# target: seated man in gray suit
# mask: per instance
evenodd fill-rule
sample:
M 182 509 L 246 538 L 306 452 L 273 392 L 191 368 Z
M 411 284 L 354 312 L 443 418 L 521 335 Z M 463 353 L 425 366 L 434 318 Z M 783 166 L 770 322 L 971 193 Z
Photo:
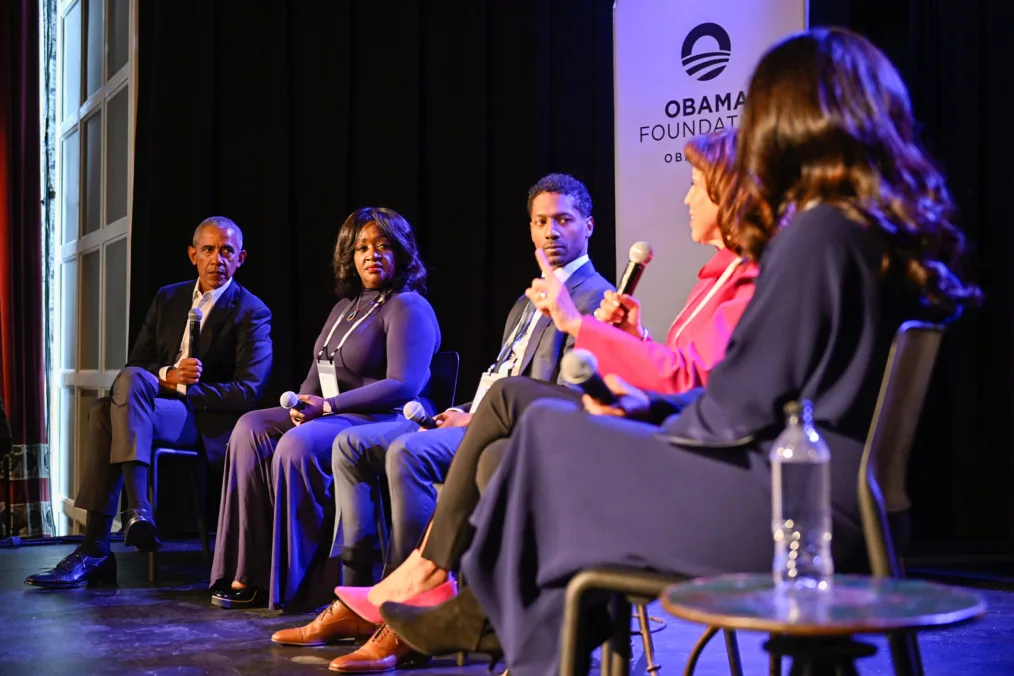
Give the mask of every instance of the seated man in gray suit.
M 147 495 L 148 471 L 154 444 L 202 449 L 209 461 L 221 461 L 232 429 L 240 415 L 254 408 L 270 374 L 272 358 L 270 331 L 271 313 L 261 300 L 232 279 L 246 257 L 241 230 L 225 217 L 210 217 L 197 226 L 188 252 L 199 278 L 163 287 L 156 295 L 125 366 L 113 382 L 110 395 L 99 399 L 89 412 L 87 442 L 81 453 L 82 471 L 75 505 L 88 511 L 83 544 L 50 571 L 29 576 L 25 583 L 42 587 L 60 589 L 116 580 L 116 562 L 109 548 L 109 536 L 123 486 L 129 508 L 122 515 L 124 544 L 145 552 L 159 549 L 160 543 Z M 196 353 L 191 353 L 189 318 L 192 309 L 201 311 L 199 335 L 192 336 Z
M 559 380 L 560 358 L 571 348 L 575 339 L 557 330 L 550 319 L 538 313 L 525 296 L 521 296 L 508 315 L 501 349 L 490 369 L 485 373 L 472 401 L 436 415 L 437 429 L 420 431 L 418 423 L 403 421 L 356 426 L 339 434 L 333 445 L 334 490 L 340 517 L 332 553 L 343 560 L 343 586 L 370 586 L 373 582 L 373 565 L 378 542 L 374 504 L 378 483 L 386 479 L 390 490 L 393 527 L 387 562 L 390 570 L 402 563 L 417 545 L 434 510 L 437 496 L 434 483 L 442 483 L 475 407 L 496 379 L 521 375 L 552 382 Z M 567 174 L 549 174 L 533 186 L 527 195 L 531 238 L 536 248 L 543 250 L 559 280 L 564 283 L 582 313 L 589 314 L 598 308 L 606 291 L 615 288 L 595 270 L 587 255 L 588 241 L 594 229 L 591 198 L 584 184 Z M 301 644 L 342 637 L 345 623 L 328 621 L 327 628 L 315 620 L 311 627 L 283 630 L 272 638 L 278 643 Z M 345 608 L 329 617 L 349 613 Z

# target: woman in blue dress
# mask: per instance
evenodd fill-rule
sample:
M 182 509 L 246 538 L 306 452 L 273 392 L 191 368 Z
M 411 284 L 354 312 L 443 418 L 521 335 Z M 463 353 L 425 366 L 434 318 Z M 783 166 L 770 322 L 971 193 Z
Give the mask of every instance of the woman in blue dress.
M 736 153 L 740 180 L 735 199 L 722 204 L 721 221 L 730 225 L 743 254 L 761 263 L 755 294 L 732 335 L 726 355 L 698 396 L 677 401 L 639 391 L 613 378 L 608 384 L 621 398 L 618 406 L 606 407 L 585 397 L 585 411 L 572 402 L 538 400 L 523 413 L 496 472 L 471 519 L 477 532 L 462 565 L 469 588 L 445 604 L 427 610 L 388 603 L 380 610 L 391 628 L 414 649 L 434 655 L 455 650 L 502 651 L 512 675 L 555 674 L 566 585 L 579 570 L 606 565 L 629 566 L 691 576 L 770 570 L 773 548 L 770 530 L 770 443 L 784 426 L 782 407 L 791 400 L 811 399 L 816 425 L 831 449 L 834 560 L 844 570 L 864 553 L 857 503 L 857 472 L 890 346 L 900 324 L 909 319 L 950 317 L 980 294 L 953 274 L 964 240 L 951 223 L 952 205 L 944 182 L 918 142 L 906 88 L 888 59 L 864 38 L 838 29 L 817 29 L 787 38 L 764 55 L 751 80 Z M 588 609 L 588 648 L 602 640 L 608 628 L 604 602 Z M 539 310 L 554 311 L 549 300 Z
M 249 608 L 265 604 L 291 611 L 313 609 L 328 602 L 339 575 L 341 561 L 329 555 L 335 516 L 330 446 L 339 432 L 352 426 L 402 418 L 401 406 L 420 395 L 429 380 L 429 365 L 441 342 L 436 316 L 425 297 L 426 270 L 419 256 L 412 227 L 398 212 L 384 208 L 361 208 L 349 216 L 339 230 L 333 259 L 338 298 L 315 343 L 310 368 L 298 394 L 303 405 L 287 409 L 279 406 L 248 412 L 240 418 L 228 442 L 212 574 L 213 604 L 223 608 Z

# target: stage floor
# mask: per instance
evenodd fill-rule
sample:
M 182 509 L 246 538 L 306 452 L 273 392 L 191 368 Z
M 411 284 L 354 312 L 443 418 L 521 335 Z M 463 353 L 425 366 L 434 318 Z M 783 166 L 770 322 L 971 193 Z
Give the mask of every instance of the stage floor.
M 173 543 L 160 558 L 160 584 L 153 586 L 147 583 L 147 557 L 114 544 L 119 570 L 119 587 L 54 592 L 38 590 L 23 585 L 26 575 L 51 567 L 74 548 L 70 545 L 25 546 L 0 550 L 0 675 L 78 676 L 96 674 L 196 675 L 241 674 L 324 674 L 331 659 L 354 648 L 350 645 L 300 649 L 273 645 L 268 638 L 273 631 L 309 620 L 311 616 L 283 616 L 268 610 L 227 611 L 211 606 L 206 588 L 207 571 L 195 542 Z M 1009 647 L 1014 631 L 1014 592 L 983 590 L 990 609 L 985 619 L 969 625 L 919 636 L 927 674 L 973 674 L 983 676 L 1014 673 L 1014 648 Z M 656 603 L 650 613 L 668 623 L 654 638 L 662 675 L 681 675 L 688 654 L 703 627 L 668 618 Z M 757 634 L 740 634 L 740 644 L 746 674 L 767 674 L 767 659 L 760 646 L 764 637 Z M 722 640 L 716 639 L 706 650 L 696 673 L 705 676 L 729 674 Z M 418 674 L 486 674 L 486 664 L 479 658 L 474 664 L 459 669 L 451 658 L 440 660 Z M 861 674 L 892 674 L 884 640 L 873 640 L 882 650 L 859 665 Z M 633 674 L 645 673 L 640 641 L 635 638 Z

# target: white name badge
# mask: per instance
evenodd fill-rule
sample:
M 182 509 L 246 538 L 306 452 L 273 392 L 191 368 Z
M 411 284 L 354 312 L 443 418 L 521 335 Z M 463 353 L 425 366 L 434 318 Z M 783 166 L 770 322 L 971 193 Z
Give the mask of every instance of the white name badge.
M 323 398 L 330 399 L 339 396 L 339 389 L 336 376 L 336 372 L 334 364 L 325 359 L 317 361 L 319 379 Z
M 474 413 L 477 409 L 480 403 L 494 383 L 500 379 L 507 376 L 500 373 L 493 373 L 485 372 L 481 378 L 480 383 L 474 396 L 469 411 L 470 414 Z

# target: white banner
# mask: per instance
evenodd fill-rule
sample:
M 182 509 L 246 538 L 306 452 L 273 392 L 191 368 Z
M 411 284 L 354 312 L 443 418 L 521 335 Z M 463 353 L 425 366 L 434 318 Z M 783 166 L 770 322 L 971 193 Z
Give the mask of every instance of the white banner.
M 749 77 L 760 56 L 777 40 L 806 27 L 806 0 L 616 0 L 614 7 L 614 43 L 617 276 L 626 267 L 630 245 L 644 239 L 653 245 L 654 259 L 645 272 L 635 294 L 641 302 L 646 326 L 660 343 L 697 280 L 698 270 L 715 253 L 712 247 L 696 244 L 690 239 L 689 216 L 683 200 L 691 182 L 691 168 L 683 155 L 683 146 L 690 137 L 739 124 Z

